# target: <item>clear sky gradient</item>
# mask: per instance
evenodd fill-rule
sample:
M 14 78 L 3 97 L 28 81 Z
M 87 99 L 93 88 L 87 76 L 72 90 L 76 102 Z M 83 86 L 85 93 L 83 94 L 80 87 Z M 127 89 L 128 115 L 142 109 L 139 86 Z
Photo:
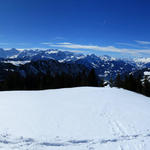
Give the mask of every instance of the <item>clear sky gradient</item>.
M 0 0 L 0 47 L 5 48 L 43 48 L 54 48 L 73 51 L 88 53 L 94 53 L 100 55 L 106 54 L 118 57 L 137 57 L 139 56 L 150 57 L 150 0 Z

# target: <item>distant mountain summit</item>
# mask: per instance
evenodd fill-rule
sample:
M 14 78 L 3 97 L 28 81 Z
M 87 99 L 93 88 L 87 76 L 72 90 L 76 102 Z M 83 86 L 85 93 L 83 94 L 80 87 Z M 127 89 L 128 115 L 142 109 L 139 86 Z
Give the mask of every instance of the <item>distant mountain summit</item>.
M 1 48 L 0 49 L 0 58 L 4 58 L 4 59 L 13 57 L 14 56 L 20 53 L 19 52 L 17 49 L 13 48 L 9 50 L 5 50 Z

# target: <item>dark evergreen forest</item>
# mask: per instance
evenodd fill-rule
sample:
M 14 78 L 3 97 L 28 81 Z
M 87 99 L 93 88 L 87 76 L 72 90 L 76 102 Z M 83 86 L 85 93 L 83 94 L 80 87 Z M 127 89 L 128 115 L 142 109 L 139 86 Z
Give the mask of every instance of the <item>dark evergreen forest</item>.
M 148 81 L 148 77 L 145 76 L 143 80 L 141 75 L 139 75 L 136 77 L 131 74 L 127 76 L 127 75 L 123 78 L 125 79 L 121 79 L 120 74 L 118 74 L 115 81 L 112 84 L 112 86 L 119 87 L 117 88 L 122 88 L 132 91 L 145 95 L 150 97 L 150 82 Z
M 29 75 L 25 77 L 24 77 L 17 72 L 10 72 L 7 76 L 5 80 L 0 82 L 0 90 L 37 90 L 50 89 L 65 88 L 83 86 L 91 86 L 98 87 L 99 85 L 99 83 L 94 70 L 93 68 L 88 74 L 84 71 L 80 73 L 79 72 L 76 76 L 74 75 L 64 73 L 52 75 L 48 74 L 39 74 Z
M 67 74 L 67 73 L 56 74 L 52 76 L 50 73 L 46 74 L 42 74 L 40 73 L 35 75 L 29 75 L 25 77 L 24 77 L 17 72 L 11 72 L 7 75 L 6 79 L 0 82 L 0 89 L 1 91 L 18 90 L 40 90 L 49 89 L 66 88 L 75 87 L 86 86 L 101 87 L 105 86 L 104 84 L 104 80 L 102 79 L 97 78 L 96 74 L 94 69 L 91 69 L 88 73 L 84 71 L 81 72 L 76 75 Z M 122 88 L 142 94 L 150 97 L 150 82 L 149 82 L 147 77 L 146 77 L 142 80 L 141 81 L 142 77 L 140 75 L 136 77 L 131 74 L 132 75 L 127 75 L 123 78 L 118 74 L 115 80 L 110 79 L 110 81 L 106 83 L 108 84 L 112 87 L 115 87 Z

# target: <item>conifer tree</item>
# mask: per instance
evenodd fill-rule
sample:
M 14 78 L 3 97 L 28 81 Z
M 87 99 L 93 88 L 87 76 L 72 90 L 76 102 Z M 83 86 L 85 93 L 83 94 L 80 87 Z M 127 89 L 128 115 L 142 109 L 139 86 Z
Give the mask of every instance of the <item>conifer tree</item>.
M 94 68 L 93 70 L 92 68 L 88 75 L 88 85 L 91 86 L 96 86 L 94 87 L 98 86 L 97 76 L 96 78 L 96 76 Z
M 119 88 L 121 88 L 122 84 L 122 82 L 119 72 L 118 74 L 115 81 L 115 86 Z

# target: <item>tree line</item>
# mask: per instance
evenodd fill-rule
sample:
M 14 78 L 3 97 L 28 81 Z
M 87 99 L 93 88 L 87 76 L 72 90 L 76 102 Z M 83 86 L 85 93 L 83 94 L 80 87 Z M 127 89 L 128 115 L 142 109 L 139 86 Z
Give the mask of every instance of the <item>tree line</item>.
M 84 86 L 103 87 L 104 85 L 104 80 L 97 77 L 93 68 L 90 72 L 82 71 L 75 75 L 72 75 L 68 73 L 64 73 L 52 75 L 51 76 L 50 72 L 46 74 L 39 73 L 35 75 L 31 74 L 26 76 L 27 77 L 22 76 L 19 72 L 10 72 L 4 80 L 0 81 L 0 90 L 2 91 L 15 90 L 38 90 L 51 89 L 64 88 L 77 87 Z M 118 74 L 115 80 L 110 79 L 109 83 L 111 87 L 115 87 L 122 88 L 142 94 L 150 97 L 150 83 L 147 76 L 142 80 L 142 76 L 140 75 L 136 77 L 131 74 L 127 76 L 127 75 L 123 78 Z
M 125 79 L 121 79 L 120 74 L 118 74 L 115 80 L 112 84 L 112 86 L 115 86 L 119 88 L 122 88 L 142 94 L 150 97 L 150 83 L 147 76 L 143 77 L 145 78 L 143 80 L 141 75 L 136 76 L 138 77 L 131 75 L 133 74 L 128 75 L 127 77 L 127 75 L 123 78 Z
M 88 72 L 83 71 L 77 74 L 78 75 L 73 75 L 65 73 L 50 75 L 50 73 L 44 74 L 38 73 L 40 74 L 32 75 L 28 75 L 25 77 L 24 77 L 18 72 L 10 72 L 4 80 L 0 82 L 0 89 L 1 91 L 6 90 L 39 90 L 48 89 L 67 88 L 71 87 L 88 86 L 92 86 L 97 87 L 101 85 L 98 80 L 94 70 L 93 68 L 92 70 L 87 73 Z

